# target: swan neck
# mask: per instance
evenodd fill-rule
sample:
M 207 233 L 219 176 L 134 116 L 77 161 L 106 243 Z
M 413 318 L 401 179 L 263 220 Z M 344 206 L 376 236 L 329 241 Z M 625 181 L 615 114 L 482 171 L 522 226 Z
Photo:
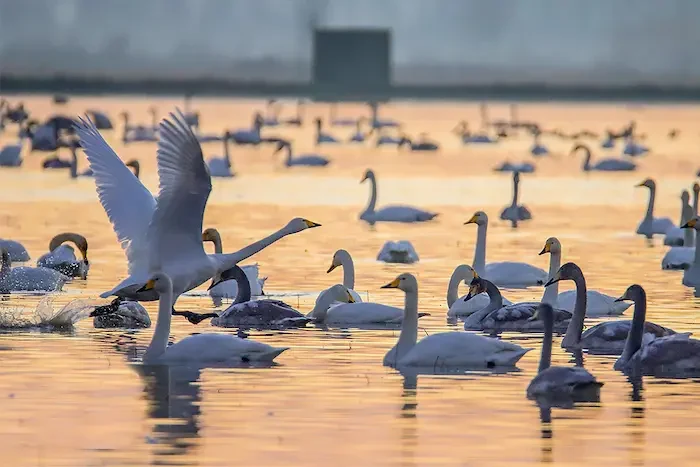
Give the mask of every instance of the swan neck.
M 77 151 L 75 147 L 71 147 L 71 158 L 70 174 L 71 178 L 77 178 L 78 176 L 77 166 L 78 162 L 77 157 Z
M 566 348 L 569 347 L 577 346 L 580 342 L 583 329 L 587 305 L 587 288 L 585 279 L 582 273 L 577 273 L 574 277 L 574 282 L 576 286 L 576 299 L 573 314 L 567 328 L 566 333 L 562 341 L 562 347 Z
M 553 333 L 553 314 L 547 313 L 544 319 L 544 334 L 542 348 L 538 370 L 538 374 L 549 368 L 551 364 L 552 343 Z
M 545 288 L 542 298 L 542 303 L 546 303 L 554 307 L 555 307 L 558 301 L 559 287 L 559 283 L 558 281 Z M 561 265 L 561 251 L 550 252 L 550 263 L 548 276 L 548 280 L 555 276 Z
M 408 291 L 405 296 L 405 301 L 404 316 L 400 333 L 396 346 L 396 361 L 399 362 L 415 345 L 417 341 L 418 323 L 418 295 L 417 291 Z
M 651 186 L 650 191 L 648 205 L 645 217 L 647 219 L 653 219 L 653 212 L 654 208 L 656 191 L 656 186 Z
M 583 169 L 585 171 L 590 171 L 590 164 L 592 156 L 590 150 L 586 150 L 586 155 L 585 153 Z
M 683 246 L 686 247 L 692 247 L 694 243 L 693 229 L 687 228 L 683 230 L 684 237 Z M 682 212 L 681 221 L 681 225 L 682 225 L 689 221 L 693 216 L 692 209 L 689 204 L 684 203 Z
M 367 206 L 364 213 L 371 213 L 375 212 L 376 203 L 377 199 L 377 185 L 376 180 L 373 174 L 368 177 L 368 179 L 370 182 L 370 198 Z
M 250 282 L 247 277 L 245 273 L 242 269 L 238 268 L 239 270 L 235 277 L 237 285 L 237 294 L 233 304 L 244 303 L 250 301 L 252 296 Z
M 700 192 L 694 190 L 693 205 L 692 209 L 695 216 L 698 215 L 698 204 L 699 200 Z
M 319 296 L 315 303 L 314 307 L 308 315 L 314 319 L 320 322 L 324 322 L 327 316 L 328 310 L 331 306 L 335 300 L 335 298 L 331 290 L 327 290 Z
M 11 260 L 8 254 L 2 256 L 2 260 L 0 268 L 0 281 L 4 281 L 10 272 L 11 270 Z
M 227 167 L 231 168 L 230 154 L 229 149 L 229 141 L 228 137 L 225 136 L 223 141 L 224 151 L 224 157 Z
M 490 300 L 488 308 L 492 311 L 499 309 L 503 307 L 503 299 L 499 289 L 496 285 L 489 281 L 486 281 L 486 292 Z
M 646 315 L 646 297 L 645 294 L 634 298 L 634 310 L 633 319 L 623 352 L 620 358 L 623 362 L 629 361 L 634 354 L 641 348 L 643 340 L 644 327 Z
M 480 275 L 484 275 L 485 269 L 486 238 L 488 224 L 484 223 L 483 225 L 478 225 L 477 230 L 477 239 L 475 249 L 474 257 L 472 266 L 476 273 Z
M 341 265 L 343 269 L 343 284 L 346 288 L 350 289 L 354 289 L 355 279 L 355 274 L 354 263 L 351 256 L 348 254 L 343 254 L 340 260 Z
M 173 301 L 172 285 L 168 290 L 160 294 L 159 303 L 158 316 L 153 336 L 144 356 L 144 361 L 156 359 L 165 353 L 167 346 L 171 325 Z
M 262 239 L 249 245 L 234 253 L 218 255 L 217 259 L 218 265 L 218 272 L 220 273 L 232 267 L 241 261 L 246 259 L 291 233 L 285 227 Z
M 211 240 L 214 244 L 214 248 L 215 254 L 222 254 L 223 252 L 221 236 L 218 230 L 213 230 L 212 228 L 211 236 Z
M 513 195 L 512 206 L 517 206 L 519 190 L 519 183 L 518 181 L 514 179 L 513 184 Z
M 448 285 L 446 298 L 448 307 L 449 309 L 457 301 L 458 297 L 459 286 L 461 282 L 468 278 L 462 271 L 459 267 L 455 269 L 450 278 Z

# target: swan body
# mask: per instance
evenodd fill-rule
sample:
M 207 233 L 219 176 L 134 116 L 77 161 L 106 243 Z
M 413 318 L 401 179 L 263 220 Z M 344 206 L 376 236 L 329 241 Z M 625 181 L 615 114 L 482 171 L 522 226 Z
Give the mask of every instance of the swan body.
M 0 167 L 17 167 L 21 166 L 23 161 L 21 156 L 22 146 L 21 142 L 16 144 L 7 145 L 0 150 Z
M 649 200 L 647 210 L 645 216 L 639 225 L 636 232 L 638 234 L 643 235 L 649 239 L 658 234 L 664 234 L 675 225 L 668 217 L 654 217 L 653 213 L 656 193 L 656 183 L 651 179 L 649 178 L 636 186 L 641 187 L 641 186 L 649 188 L 650 192 Z
M 235 253 L 208 256 L 204 251 L 202 240 L 202 217 L 211 188 L 211 180 L 204 162 L 200 145 L 192 131 L 179 113 L 161 122 L 157 156 L 160 190 L 157 201 L 153 196 L 124 164 L 106 142 L 91 122 L 83 120 L 75 127 L 94 173 L 99 198 L 126 253 L 129 269 L 129 276 L 112 289 L 102 294 L 103 298 L 113 295 L 140 301 L 152 301 L 158 298 L 157 292 L 142 286 L 147 282 L 153 267 L 164 271 L 173 283 L 175 300 L 183 293 L 194 288 L 287 235 L 320 225 L 301 218 L 294 219 L 279 231 Z
M 57 271 L 46 268 L 20 267 L 12 268 L 10 256 L 5 249 L 0 249 L 2 264 L 0 271 L 0 292 L 7 293 L 18 291 L 60 291 L 69 278 Z
M 41 256 L 37 261 L 37 266 L 55 270 L 69 277 L 78 277 L 86 280 L 89 269 L 89 263 L 87 259 L 88 242 L 82 235 L 71 233 L 63 233 L 53 237 L 49 244 L 49 252 Z M 82 254 L 82 260 L 77 260 L 74 248 L 63 242 L 73 242 Z
M 510 172 L 531 173 L 535 172 L 536 168 L 533 164 L 524 162 L 522 163 L 511 163 L 507 161 L 494 168 L 494 171 L 501 172 Z
M 536 157 L 548 155 L 549 151 L 547 147 L 538 142 L 538 138 L 536 138 L 534 143 L 530 150 L 531 154 Z
M 447 318 L 457 318 L 470 316 L 474 313 L 487 307 L 490 302 L 489 296 L 485 293 L 478 294 L 465 301 L 467 294 L 458 298 L 458 292 L 459 284 L 463 282 L 468 286 L 475 277 L 475 271 L 468 265 L 459 265 L 453 272 L 450 278 L 447 290 L 447 303 L 448 307 Z M 501 298 L 503 306 L 512 305 L 511 301 L 505 298 Z
M 601 148 L 607 149 L 611 149 L 615 147 L 615 139 L 611 137 L 607 137 L 601 144 Z
M 686 270 L 690 268 L 694 261 L 695 255 L 695 246 L 688 247 L 682 246 L 674 246 L 669 249 L 662 259 L 661 266 L 663 270 Z
M 25 247 L 20 243 L 16 241 L 12 240 L 4 239 L 0 239 L 0 249 L 3 249 L 8 252 L 10 260 L 13 262 L 25 262 L 30 260 L 30 256 L 27 251 Z
M 275 153 L 279 152 L 285 147 L 287 151 L 287 157 L 284 164 L 288 167 L 298 166 L 323 167 L 329 164 L 330 160 L 324 156 L 312 154 L 306 155 L 294 156 L 292 153 L 291 143 L 283 140 L 279 142 Z
M 88 316 L 93 317 L 93 324 L 95 328 L 124 328 L 128 329 L 147 328 L 151 327 L 151 320 L 149 315 L 145 308 L 139 303 L 134 301 L 128 301 L 117 297 L 110 304 L 96 307 Z
M 370 181 L 371 194 L 369 202 L 366 208 L 360 215 L 360 219 L 371 224 L 378 222 L 397 222 L 408 223 L 429 221 L 436 217 L 438 214 L 407 206 L 393 205 L 376 210 L 377 192 L 377 184 L 376 177 L 373 170 L 367 169 L 361 182 L 362 183 L 366 180 Z
M 418 255 L 412 244 L 408 241 L 404 240 L 398 241 L 387 241 L 382 247 L 377 257 L 377 260 L 388 263 L 411 264 L 419 261 Z
M 229 147 L 230 133 L 226 132 L 224 136 L 221 140 L 223 141 L 224 155 L 223 157 L 213 157 L 208 160 L 207 165 L 211 176 L 214 177 L 230 178 L 235 175 L 233 171 L 230 156 Z
M 610 158 L 600 160 L 593 165 L 591 164 L 592 154 L 589 147 L 583 144 L 578 144 L 572 149 L 571 154 L 574 154 L 580 150 L 583 150 L 585 154 L 582 169 L 584 172 L 595 171 L 631 171 L 636 170 L 636 166 L 633 162 L 620 159 Z
M 315 321 L 328 325 L 371 325 L 398 324 L 402 323 L 404 316 L 404 310 L 399 308 L 378 303 L 366 302 L 355 302 L 351 303 L 340 303 L 330 306 L 325 313 L 321 311 L 315 315 Z
M 42 166 L 45 169 L 61 169 L 70 168 L 72 165 L 72 161 L 59 158 L 57 154 L 56 156 L 48 158 L 43 161 Z
M 485 264 L 486 244 L 486 239 L 488 224 L 488 216 L 482 211 L 478 211 L 465 224 L 477 224 L 477 239 L 472 266 L 478 275 L 489 280 L 499 287 L 522 288 L 537 285 L 543 285 L 547 279 L 547 272 L 542 269 L 526 263 L 518 262 L 498 262 Z
M 396 288 L 405 292 L 404 318 L 397 343 L 384 357 L 384 365 L 398 368 L 405 367 L 477 367 L 481 368 L 512 367 L 530 350 L 509 342 L 465 332 L 449 332 L 434 334 L 417 341 L 418 306 L 418 290 L 416 278 L 410 274 L 403 274 L 382 288 Z
M 243 145 L 257 145 L 261 143 L 261 129 L 264 124 L 264 120 L 260 114 L 256 113 L 254 117 L 252 128 L 246 129 L 242 129 L 230 132 L 230 137 L 236 144 Z
M 472 135 L 462 135 L 462 142 L 465 144 L 490 144 L 498 142 L 498 140 L 490 137 L 490 135 L 477 133 Z

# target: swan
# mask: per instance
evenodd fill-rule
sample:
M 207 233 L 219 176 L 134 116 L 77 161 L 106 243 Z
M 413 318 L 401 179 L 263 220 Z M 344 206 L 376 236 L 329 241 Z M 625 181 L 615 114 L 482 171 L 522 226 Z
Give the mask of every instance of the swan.
M 40 267 L 35 268 L 31 267 L 20 267 L 12 268 L 10 257 L 6 249 L 0 249 L 1 262 L 0 275 L 0 293 L 8 293 L 18 291 L 60 291 L 69 278 L 60 272 L 51 269 Z
M 665 232 L 664 245 L 671 246 L 683 246 L 685 234 L 688 231 L 680 228 L 680 226 L 684 224 L 694 215 L 691 210 L 690 201 L 690 196 L 688 190 L 683 190 L 680 197 L 681 201 L 681 211 L 679 224 L 671 227 Z
M 404 137 L 399 137 L 383 134 L 380 129 L 377 133 L 378 136 L 375 145 L 376 147 L 388 145 L 395 145 L 397 146 L 402 143 Z
M 230 132 L 227 131 L 222 139 L 223 143 L 224 155 L 223 157 L 211 157 L 207 163 L 209 172 L 212 177 L 224 177 L 229 178 L 234 176 L 235 174 L 232 170 L 232 166 L 230 158 L 229 148 Z
M 536 168 L 533 164 L 525 162 L 521 163 L 513 163 L 506 161 L 500 165 L 492 169 L 497 172 L 510 172 L 531 173 L 535 172 Z
M 292 144 L 288 141 L 283 140 L 279 141 L 276 149 L 274 152 L 275 154 L 279 152 L 285 147 L 287 151 L 287 157 L 284 164 L 288 167 L 299 166 L 325 166 L 329 164 L 330 160 L 324 156 L 312 154 L 297 156 L 293 156 L 292 151 Z
M 269 99 L 266 104 L 265 115 L 266 115 L 263 119 L 263 126 L 278 126 L 280 122 L 278 117 L 280 110 L 280 105 L 276 99 Z
M 574 263 L 565 263 L 547 283 L 548 288 L 562 280 L 572 280 L 576 287 L 576 303 L 571 320 L 569 321 L 565 336 L 562 340 L 561 346 L 566 349 L 577 348 L 587 349 L 589 353 L 618 355 L 622 353 L 627 335 L 632 324 L 631 320 L 623 320 L 605 321 L 583 331 L 584 321 L 586 315 L 587 301 L 587 290 L 585 278 L 579 267 Z M 651 323 L 645 323 L 644 330 L 645 340 L 650 341 L 660 337 L 676 334 L 673 330 Z
M 528 399 L 542 401 L 565 399 L 574 402 L 583 402 L 599 400 L 600 392 L 603 383 L 597 381 L 593 375 L 582 367 L 569 367 L 551 366 L 552 339 L 553 335 L 554 312 L 550 304 L 543 303 L 538 306 L 536 314 L 530 319 L 540 319 L 544 324 L 544 335 L 539 365 L 537 374 L 528 385 L 526 392 Z
M 489 144 L 498 142 L 498 140 L 491 137 L 485 133 L 480 133 L 470 134 L 468 123 L 463 120 L 451 131 L 458 135 L 461 139 L 463 144 Z
M 330 267 L 328 268 L 327 273 L 330 273 L 338 267 L 342 267 L 343 271 L 343 286 L 347 288 L 349 292 L 352 296 L 355 302 L 362 302 L 360 295 L 354 290 L 355 276 L 354 262 L 348 251 L 343 249 L 339 249 L 334 253 Z M 327 291 L 322 291 L 319 298 Z
M 586 316 L 592 317 L 613 316 L 620 316 L 630 305 L 622 302 L 616 301 L 616 297 L 610 296 L 594 290 L 587 290 L 586 299 Z M 558 293 L 558 281 L 546 287 L 542 301 L 558 308 L 573 312 L 575 307 L 577 292 L 573 290 Z M 546 241 L 540 255 L 550 253 L 550 264 L 548 278 L 550 279 L 555 276 L 561 265 L 562 246 L 559 240 L 555 237 L 550 237 Z
M 0 249 L 3 249 L 8 252 L 11 262 L 25 262 L 31 259 L 29 254 L 25 247 L 20 243 L 14 240 L 0 239 Z
M 261 143 L 261 129 L 264 123 L 262 116 L 258 113 L 256 113 L 253 122 L 253 127 L 250 129 L 243 129 L 234 131 L 230 133 L 230 136 L 236 144 L 243 145 L 256 145 Z
M 474 297 L 485 292 L 489 299 L 488 305 L 473 313 L 465 319 L 464 330 L 484 331 L 495 332 L 512 331 L 527 332 L 543 330 L 543 323 L 529 319 L 535 314 L 539 302 L 522 302 L 504 306 L 501 294 L 497 286 L 490 281 L 482 278 L 475 274 L 470 284 L 469 292 L 464 300 L 469 301 Z M 567 327 L 572 315 L 571 313 L 565 310 L 557 309 L 555 313 L 555 325 L 558 332 L 562 331 Z
M 315 118 L 316 132 L 316 144 L 329 143 L 339 143 L 339 141 L 333 136 L 329 134 L 323 132 L 322 127 L 323 127 L 323 123 L 321 118 Z
M 237 281 L 233 280 L 227 281 L 221 281 L 216 276 L 211 279 L 217 284 L 210 286 L 208 292 L 211 297 L 218 297 L 234 299 L 238 293 Z M 259 267 L 257 263 L 255 264 L 240 266 L 250 281 L 251 294 L 257 296 L 264 295 L 263 288 L 267 278 L 259 278 Z M 213 243 L 215 254 L 222 254 L 223 252 L 221 236 L 218 230 L 214 228 L 206 228 L 202 234 L 202 242 L 208 241 Z
M 401 126 L 401 124 L 395 120 L 385 119 L 379 119 L 378 112 L 379 107 L 379 103 L 375 101 L 367 103 L 370 107 L 371 112 L 371 116 L 372 128 L 378 129 L 385 128 L 396 128 Z
M 687 229 L 691 228 L 695 230 L 695 244 L 693 261 L 684 272 L 682 284 L 689 287 L 696 287 L 700 286 L 700 248 L 696 248 L 700 243 L 700 217 L 695 216 L 681 227 Z
M 697 375 L 700 370 L 700 340 L 690 338 L 688 334 L 679 333 L 645 342 L 644 327 L 646 312 L 646 293 L 640 285 L 635 284 L 628 287 L 626 291 L 618 300 L 632 301 L 635 307 L 632 323 L 625 345 L 623 353 L 614 364 L 614 369 L 627 373 L 666 376 L 670 375 L 675 376 Z
M 167 274 L 163 272 L 157 272 L 152 275 L 143 288 L 145 290 L 155 290 L 160 299 L 156 324 L 153 336 L 143 358 L 145 364 L 237 364 L 253 362 L 271 362 L 288 348 L 284 347 L 278 348 L 246 338 L 240 338 L 229 334 L 205 333 L 189 336 L 172 345 L 168 346 L 171 323 L 171 311 L 176 297 L 173 283 Z M 161 130 L 167 139 L 167 127 L 162 126 Z M 187 124 L 182 120 L 183 125 Z
M 616 138 L 612 134 L 608 129 L 606 138 L 601 142 L 601 148 L 606 149 L 611 149 L 615 147 Z
M 400 149 L 406 146 L 412 151 L 421 152 L 432 151 L 436 151 L 439 149 L 439 145 L 437 143 L 427 140 L 425 135 L 423 134 L 420 141 L 414 143 L 411 139 L 405 136 L 402 136 L 401 141 L 398 143 L 397 148 Z
M 433 334 L 424 338 L 417 342 L 418 306 L 418 286 L 415 276 L 405 272 L 381 288 L 395 288 L 405 292 L 404 318 L 397 343 L 385 356 L 383 362 L 385 366 L 398 367 L 472 367 L 489 368 L 514 366 L 530 349 L 502 340 L 465 332 L 448 332 Z
M 305 104 L 303 99 L 298 99 L 296 106 L 296 116 L 282 121 L 280 122 L 289 126 L 294 126 L 301 127 L 303 122 L 303 116 Z
M 129 113 L 125 111 L 120 114 L 124 122 L 122 137 L 123 144 L 127 144 L 133 142 L 154 142 L 158 140 L 158 137 L 156 123 L 156 108 L 150 108 L 149 112 L 152 118 L 152 122 L 151 127 L 143 125 L 129 125 L 130 117 Z
M 209 279 L 284 237 L 320 225 L 302 218 L 295 218 L 277 232 L 234 253 L 208 255 L 204 252 L 202 240 L 202 217 L 211 188 L 211 180 L 204 162 L 200 145 L 191 129 L 177 112 L 161 122 L 157 156 L 160 190 L 157 200 L 129 170 L 89 120 L 82 119 L 76 129 L 95 175 L 98 196 L 126 253 L 129 276 L 112 289 L 102 294 L 103 298 L 113 295 L 140 301 L 154 301 L 159 297 L 155 291 L 142 288 L 155 268 L 164 270 L 174 282 L 175 300 L 183 293 L 200 285 Z
M 648 152 L 650 150 L 645 146 L 635 142 L 631 136 L 626 138 L 625 146 L 623 150 L 623 154 L 634 157 L 642 155 Z
M 500 215 L 501 220 L 510 220 L 513 228 L 517 227 L 518 221 L 530 220 L 532 217 L 530 211 L 523 205 L 518 205 L 518 189 L 520 181 L 520 175 L 517 171 L 513 173 L 513 199 L 511 205 L 503 209 Z
M 691 228 L 682 229 L 684 233 L 683 246 L 674 246 L 669 249 L 662 260 L 662 269 L 670 269 L 683 270 L 687 269 L 693 264 L 695 256 L 695 238 Z M 700 192 L 700 186 L 696 182 L 693 187 L 694 195 L 693 207 L 686 205 L 685 209 L 687 211 L 684 215 L 684 221 L 683 225 L 697 214 L 698 198 L 698 192 Z
M 477 211 L 465 224 L 475 224 L 478 226 L 477 231 L 477 238 L 473 262 L 472 266 L 478 275 L 489 280 L 499 287 L 519 288 L 523 288 L 536 285 L 543 285 L 547 279 L 547 273 L 542 269 L 523 262 L 497 262 L 485 264 L 486 246 L 486 240 L 488 224 L 488 216 L 482 211 Z
M 540 137 L 541 131 L 534 131 L 534 139 L 533 144 L 530 150 L 531 154 L 536 157 L 548 155 L 549 151 L 546 146 L 542 145 L 540 141 Z
M 222 280 L 235 279 L 239 284 L 239 293 L 234 303 L 225 310 L 217 314 L 213 313 L 200 315 L 204 318 L 212 317 L 212 326 L 227 327 L 284 328 L 291 327 L 302 327 L 312 320 L 314 313 L 323 308 L 327 309 L 334 302 L 351 302 L 352 297 L 344 286 L 338 285 L 331 288 L 323 299 L 315 305 L 314 309 L 306 316 L 282 301 L 265 299 L 251 300 L 249 283 L 244 272 L 237 265 L 222 274 Z
M 413 245 L 409 241 L 403 240 L 397 241 L 387 241 L 382 247 L 377 256 L 377 260 L 388 263 L 411 264 L 419 261 L 419 257 Z
M 361 213 L 359 218 L 370 224 L 374 224 L 377 222 L 398 222 L 409 223 L 430 221 L 439 214 L 418 209 L 413 207 L 400 205 L 392 205 L 384 207 L 378 210 L 375 209 L 377 198 L 377 183 L 375 174 L 372 170 L 367 169 L 360 183 L 370 180 L 371 195 L 369 202 L 365 210 Z
M 483 309 L 489 305 L 490 299 L 487 294 L 483 293 L 474 296 L 467 300 L 465 295 L 458 298 L 458 292 L 459 284 L 463 282 L 469 286 L 476 275 L 474 271 L 469 265 L 460 265 L 455 268 L 450 278 L 448 285 L 446 298 L 448 307 L 447 318 L 467 317 L 478 311 Z M 502 298 L 502 302 L 503 306 L 512 305 L 510 300 Z
M 113 125 L 110 119 L 107 114 L 101 111 L 93 109 L 88 109 L 85 113 L 93 122 L 98 130 L 109 130 L 113 129 Z
M 365 134 L 362 130 L 362 126 L 365 121 L 365 117 L 362 117 L 357 119 L 355 132 L 348 141 L 351 142 L 364 142 L 366 138 Z
M 90 312 L 89 317 L 93 317 L 93 326 L 96 328 L 124 328 L 128 329 L 147 328 L 151 327 L 151 320 L 149 315 L 145 308 L 139 303 L 135 301 L 129 301 L 117 296 L 110 304 L 96 307 Z
M 21 155 L 23 144 L 21 139 L 15 144 L 10 144 L 3 147 L 0 151 L 0 167 L 18 167 L 22 165 L 23 160 Z
M 360 119 L 344 118 L 340 118 L 340 119 L 336 117 L 337 111 L 337 103 L 334 102 L 329 105 L 329 121 L 332 126 L 354 126 L 358 123 Z
M 648 178 L 636 186 L 639 187 L 647 187 L 650 191 L 647 210 L 645 216 L 639 225 L 636 232 L 638 234 L 643 235 L 650 239 L 656 234 L 665 234 L 667 230 L 674 226 L 674 224 L 668 217 L 654 217 L 653 213 L 656 193 L 656 184 L 654 180 L 650 178 Z
M 693 215 L 698 215 L 698 206 L 700 195 L 700 186 L 697 182 L 693 184 L 693 190 L 694 194 L 693 199 L 693 205 L 692 207 Z
M 87 240 L 84 236 L 74 233 L 62 233 L 53 237 L 49 244 L 49 252 L 41 256 L 37 261 L 37 266 L 55 270 L 69 277 L 78 277 L 86 280 L 89 269 L 89 264 L 87 256 L 88 246 Z M 78 260 L 75 255 L 73 247 L 65 243 L 70 241 L 77 247 L 82 256 L 82 260 Z
M 612 158 L 603 159 L 592 165 L 591 164 L 592 154 L 590 148 L 584 144 L 576 144 L 571 152 L 571 156 L 575 154 L 580 150 L 584 151 L 584 162 L 582 168 L 583 172 L 596 171 L 631 171 L 636 170 L 637 166 L 633 162 L 620 159 Z

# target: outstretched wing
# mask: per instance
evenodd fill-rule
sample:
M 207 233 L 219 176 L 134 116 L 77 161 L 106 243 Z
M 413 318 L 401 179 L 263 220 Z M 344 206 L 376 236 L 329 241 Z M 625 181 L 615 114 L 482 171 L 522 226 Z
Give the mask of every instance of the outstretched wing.
M 123 162 L 104 139 L 91 120 L 86 117 L 79 120 L 75 127 L 94 175 L 98 197 L 111 222 L 119 241 L 127 256 L 129 274 L 148 270 L 148 252 L 147 237 L 148 227 L 156 207 L 156 201 L 148 190 Z

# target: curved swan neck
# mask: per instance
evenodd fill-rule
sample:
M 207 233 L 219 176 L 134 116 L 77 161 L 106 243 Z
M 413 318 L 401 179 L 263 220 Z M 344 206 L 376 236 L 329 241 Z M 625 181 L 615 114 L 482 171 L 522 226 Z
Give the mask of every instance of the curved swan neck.
M 407 291 L 405 294 L 405 299 L 404 316 L 400 333 L 396 346 L 396 362 L 400 361 L 415 345 L 417 341 L 418 323 L 418 293 L 416 289 L 415 291 Z
M 144 361 L 156 359 L 165 353 L 170 332 L 173 302 L 172 283 L 167 291 L 160 293 L 159 302 L 158 316 L 153 336 L 144 356 Z
M 656 190 L 656 186 L 652 185 L 649 189 L 650 189 L 648 205 L 645 217 L 647 219 L 653 219 L 653 213 L 655 201 Z
M 644 327 L 646 315 L 646 293 L 641 289 L 635 293 L 633 298 L 634 306 L 634 312 L 632 322 L 622 355 L 621 354 L 620 360 L 627 362 L 641 347 L 643 340 Z
M 250 301 L 252 296 L 250 283 L 244 271 L 239 267 L 235 265 L 234 274 L 234 279 L 237 284 L 237 294 L 235 299 L 234 304 L 242 303 Z
M 580 270 L 574 273 L 573 280 L 576 286 L 576 299 L 573 314 L 567 327 L 566 333 L 561 344 L 563 348 L 576 346 L 580 343 L 585 317 L 587 305 L 587 288 L 585 278 Z
M 343 271 L 343 284 L 346 288 L 350 289 L 354 289 L 355 278 L 355 274 L 354 263 L 352 258 L 348 252 L 344 251 L 337 252 Z
M 484 275 L 485 267 L 486 239 L 488 223 L 486 223 L 477 226 L 477 238 L 472 266 L 476 273 L 480 275 Z
M 552 343 L 553 333 L 553 316 L 552 312 L 546 312 L 543 317 L 544 319 L 544 334 L 542 348 L 538 370 L 539 373 L 549 368 L 551 364 Z
M 224 157 L 226 164 L 230 169 L 231 167 L 230 155 L 229 148 L 229 140 L 228 135 L 225 135 L 224 140 L 223 138 L 224 153 Z
M 314 307 L 308 315 L 309 316 L 318 321 L 321 322 L 325 321 L 327 316 L 328 310 L 331 306 L 335 300 L 334 294 L 331 290 L 327 290 L 319 296 L 315 303 Z
M 558 281 L 545 288 L 541 301 L 542 303 L 546 303 L 554 307 L 558 303 L 559 285 L 559 281 Z M 554 276 L 561 266 L 561 251 L 552 251 L 550 254 L 550 264 L 548 276 L 548 280 L 554 277 Z
M 71 145 L 71 154 L 70 177 L 73 178 L 77 178 L 78 176 L 78 172 L 77 167 L 78 163 L 77 156 L 77 150 L 75 146 L 76 145 Z
M 683 230 L 684 237 L 683 246 L 686 247 L 692 247 L 694 244 L 694 240 L 693 229 L 689 228 Z M 684 203 L 683 208 L 681 220 L 681 225 L 682 225 L 689 221 L 693 217 L 692 208 L 686 203 Z
M 585 147 L 585 152 L 583 168 L 584 171 L 590 171 L 591 167 L 590 165 L 591 161 L 592 155 L 589 149 Z
M 503 300 L 500 291 L 497 286 L 491 282 L 487 280 L 483 280 L 486 286 L 486 292 L 489 297 L 490 301 L 488 307 L 491 311 L 502 308 L 503 306 Z
M 372 172 L 366 177 L 370 182 L 370 198 L 367 206 L 364 212 L 367 213 L 373 213 L 375 210 L 377 198 L 377 184 L 375 176 Z
M 209 236 L 210 240 L 214 245 L 215 254 L 221 254 L 223 253 L 221 236 L 218 230 L 214 229 L 209 230 Z
M 287 156 L 286 161 L 287 165 L 291 165 L 292 163 L 293 157 L 291 144 L 287 144 L 285 145 L 287 152 Z
M 236 252 L 227 254 L 218 254 L 213 256 L 218 265 L 218 272 L 229 269 L 239 262 L 244 260 L 253 255 L 282 238 L 292 233 L 288 231 L 287 226 L 262 239 L 247 246 Z
M 519 182 L 515 175 L 514 177 L 513 182 L 513 195 L 512 206 L 517 206 L 519 190 Z
M 461 282 L 472 278 L 473 276 L 469 274 L 469 270 L 465 267 L 459 266 L 453 271 L 448 284 L 446 300 L 447 300 L 448 308 L 452 306 L 457 300 L 459 295 L 459 286 Z

